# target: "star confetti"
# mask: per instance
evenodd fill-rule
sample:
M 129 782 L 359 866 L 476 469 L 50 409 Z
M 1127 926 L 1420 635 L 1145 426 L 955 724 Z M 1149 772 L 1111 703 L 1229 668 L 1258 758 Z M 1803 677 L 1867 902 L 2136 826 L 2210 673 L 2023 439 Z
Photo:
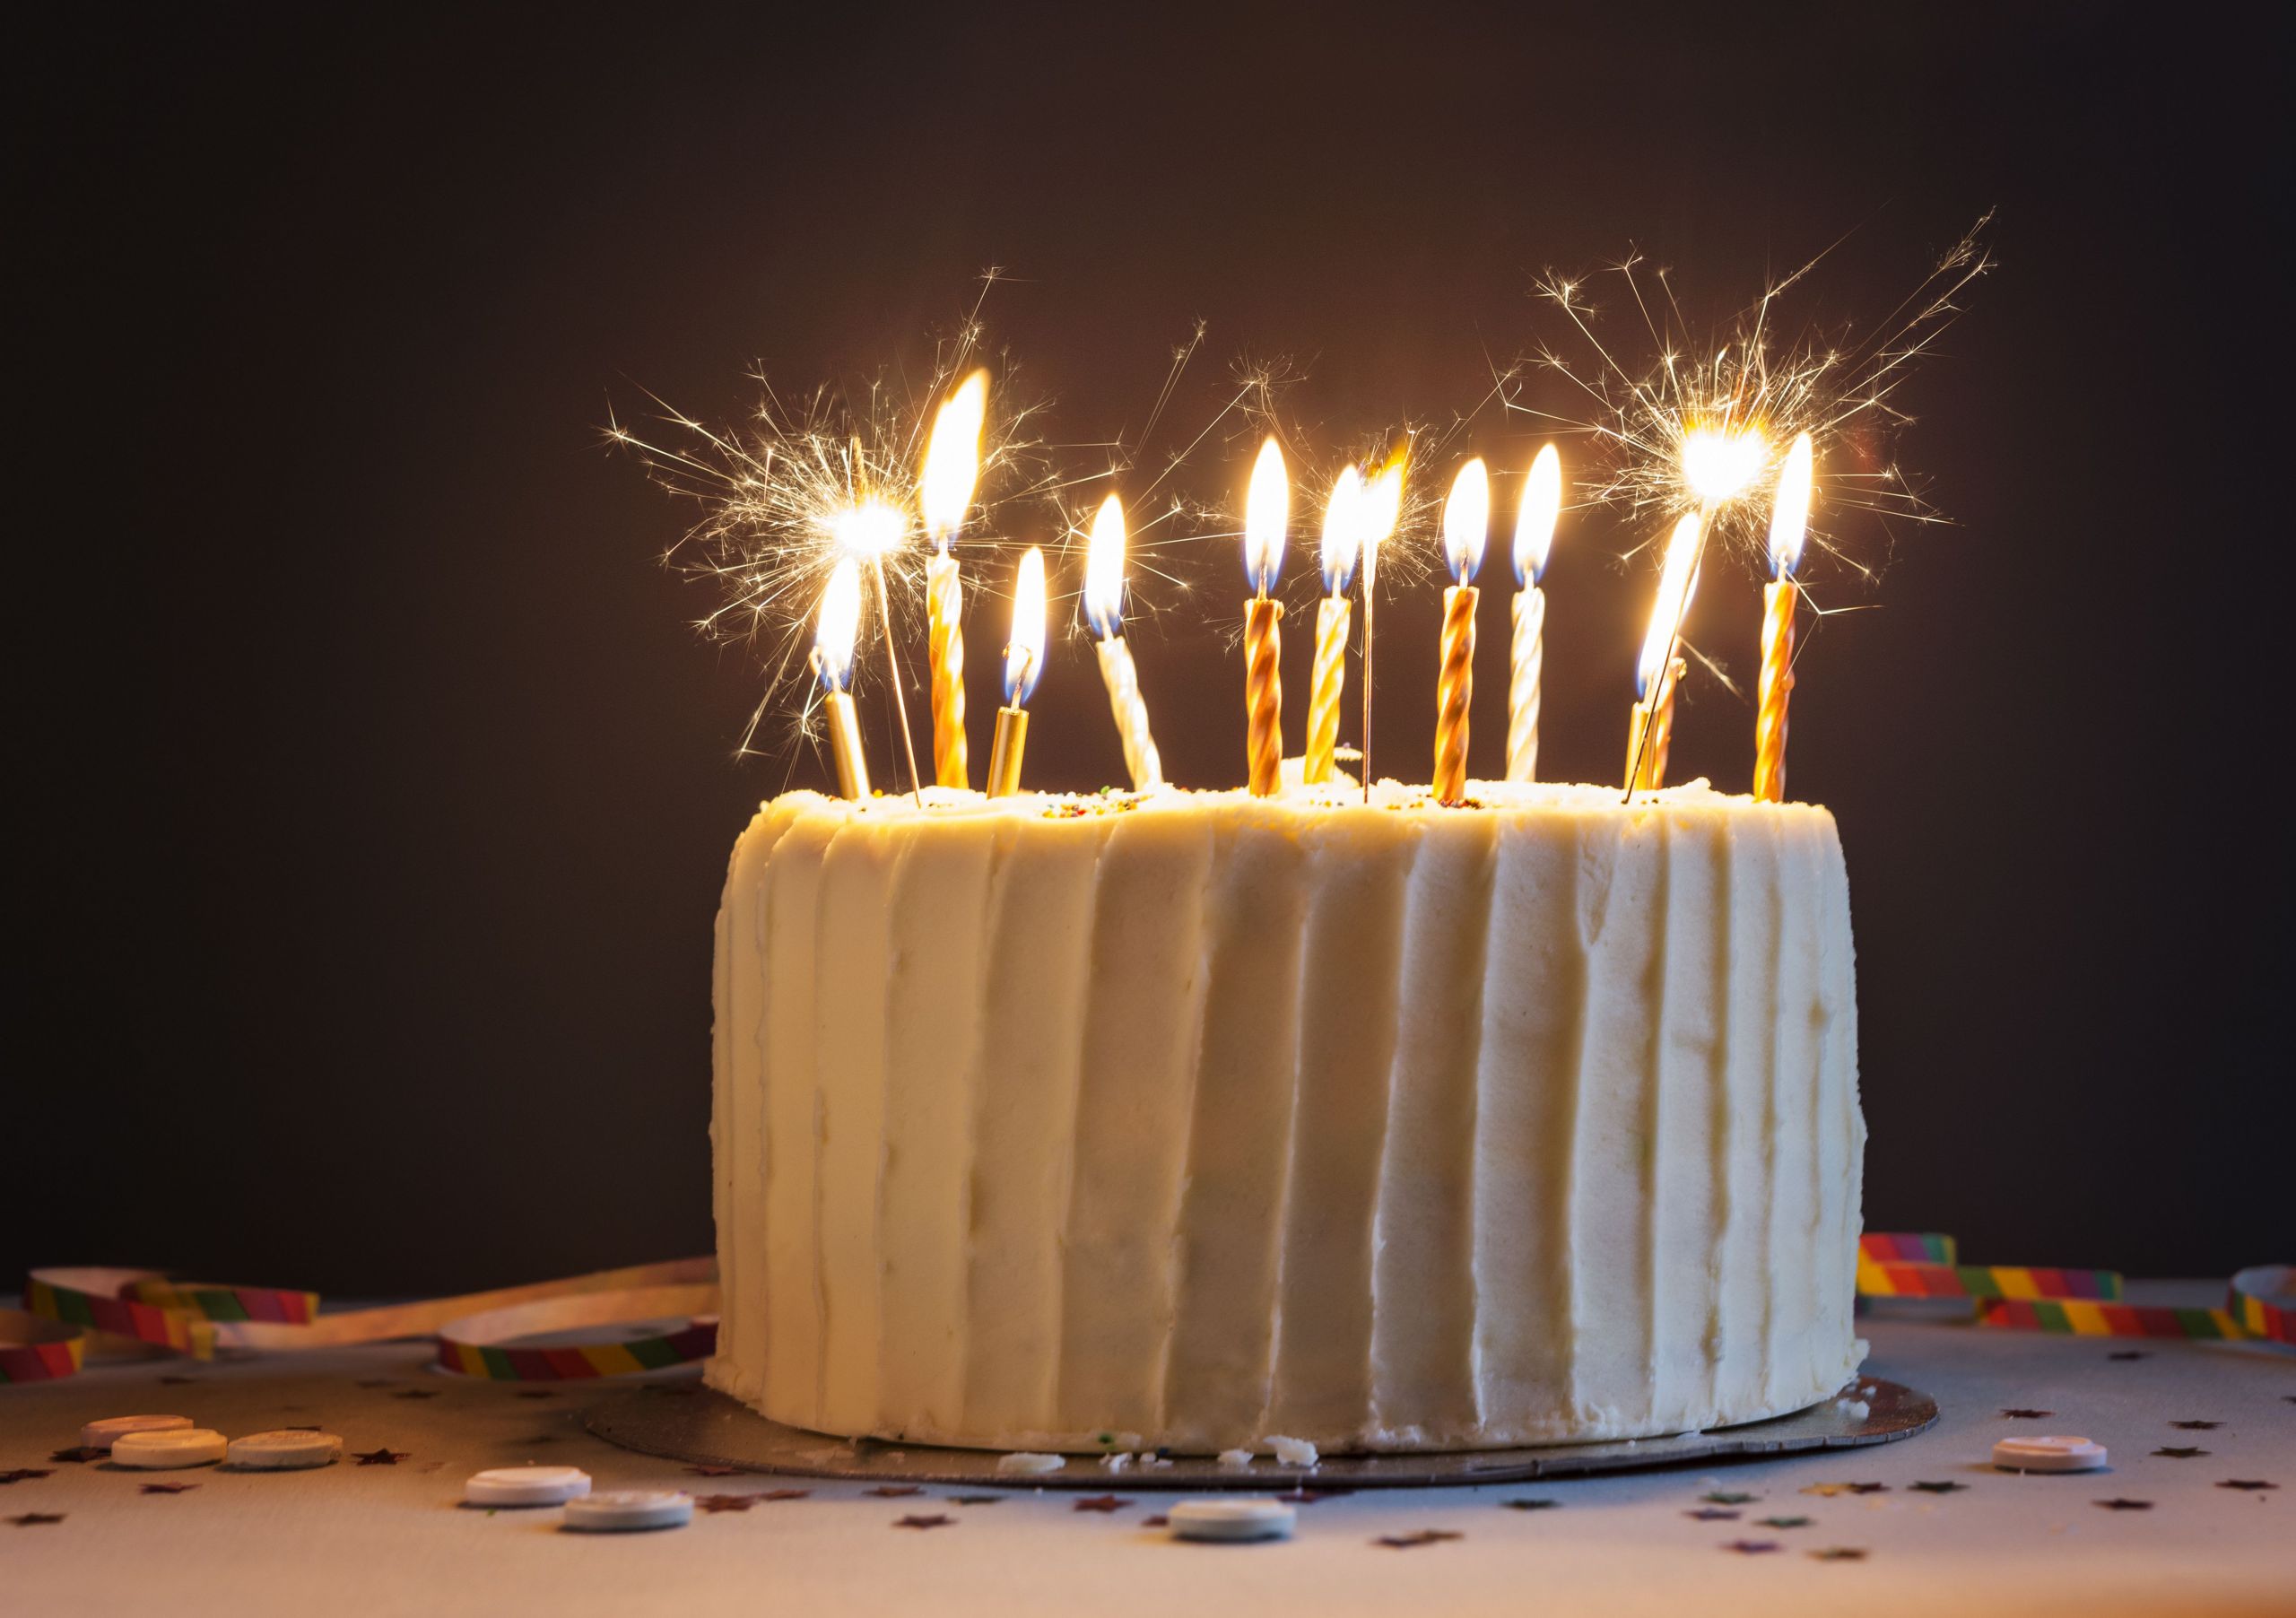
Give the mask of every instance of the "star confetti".
M 441 1390 L 423 1388 L 404 1388 L 392 1392 L 389 1396 L 402 1400 L 417 1400 L 427 1399 L 438 1396 Z
M 2003 1418 L 2036 1420 L 2048 1418 L 2055 1414 L 2054 1411 L 2031 1408 L 2003 1408 L 2000 1413 Z
M 758 1502 L 759 1495 L 747 1493 L 711 1493 L 692 1496 L 694 1504 L 707 1513 L 736 1512 L 747 1511 Z
M 917 1485 L 883 1484 L 864 1491 L 868 1495 L 883 1498 L 898 1498 L 916 1495 L 923 1492 L 923 1487 Z
M 1170 1521 L 1169 1516 L 1162 1514 L 1156 1514 L 1142 1519 L 1141 1527 L 1168 1527 Z
M 377 1389 L 395 1386 L 389 1379 L 369 1379 L 356 1380 L 353 1386 L 364 1389 Z
M 894 1527 L 923 1530 L 952 1525 L 954 1519 L 945 1515 L 907 1515 L 892 1523 Z
M 2137 1350 L 2122 1350 L 2108 1353 L 2107 1359 L 2113 1361 L 2134 1361 L 2150 1357 L 2146 1351 Z
M 2220 1482 L 2216 1487 L 2248 1492 L 2276 1490 L 2279 1486 L 2275 1483 L 2261 1480 L 2230 1479 Z
M 1417 1548 L 1464 1537 L 1460 1532 L 1438 1529 L 1423 1529 L 1409 1534 L 1381 1536 L 1372 1543 L 1383 1547 L 1400 1549 Z
M 2169 1423 L 2172 1428 L 2183 1431 L 2213 1431 L 2223 1425 L 2221 1422 L 2211 1420 L 2179 1420 Z
M 105 1458 L 109 1452 L 104 1449 L 89 1446 L 74 1446 L 53 1451 L 49 1457 L 50 1461 L 60 1463 L 83 1463 Z
M 1684 1512 L 1686 1517 L 1697 1521 L 1738 1520 L 1742 1513 L 1735 1510 L 1709 1507 L 1703 1507 Z
M 18 1527 L 41 1526 L 60 1523 L 64 1518 L 64 1514 L 48 1514 L 37 1512 L 28 1512 L 8 1518 L 8 1521 Z
M 1782 1530 L 1805 1527 L 1810 1526 L 1813 1519 L 1805 1516 L 1778 1516 L 1759 1520 L 1759 1526 Z
M 372 1452 L 356 1453 L 355 1457 L 360 1466 L 393 1466 L 408 1457 L 409 1452 L 396 1451 L 386 1447 Z
M 1078 1498 L 1073 1503 L 1072 1510 L 1081 1512 L 1112 1513 L 1130 1507 L 1134 1501 L 1111 1495 Z
M 811 1490 L 800 1488 L 782 1488 L 761 1492 L 755 1497 L 763 1501 L 772 1502 L 807 1498 Z
M 1888 1492 L 1889 1485 L 1879 1483 L 1821 1483 L 1805 1486 L 1799 1492 L 1823 1497 L 1831 1497 L 1842 1494 L 1860 1495 Z
M 1506 1508 L 1519 1510 L 1532 1510 L 1550 1509 L 1559 1506 L 1560 1502 L 1551 1498 L 1526 1497 L 1509 1500 L 1501 1502 Z
M 1966 1490 L 1970 1485 L 1957 1481 L 1945 1480 L 1942 1481 L 1917 1481 L 1909 1485 L 1913 1491 L 1938 1494 L 1944 1494 Z
M 705 1465 L 695 1465 L 685 1468 L 689 1473 L 702 1476 L 718 1477 L 737 1475 L 743 1470 L 738 1467 Z
M 1833 1546 L 1813 1550 L 1807 1553 L 1812 1559 L 1825 1561 L 1863 1561 L 1868 1556 L 1868 1551 L 1861 1547 Z
M 2150 1453 L 2156 1457 L 2180 1459 L 2196 1458 L 2205 1457 L 2212 1453 L 2205 1449 L 2194 1447 L 2161 1447 Z
M 993 1505 L 1003 1502 L 1004 1496 L 995 1494 L 963 1494 L 946 1497 L 953 1503 L 961 1507 Z
M 2151 1501 L 2116 1497 L 2092 1502 L 2102 1509 L 2118 1511 L 2126 1510 L 2150 1510 L 2154 1503 Z
M 1757 1497 L 1752 1493 L 1717 1490 L 1699 1497 L 1704 1501 L 1713 1504 L 1724 1506 L 1741 1505 L 1753 1501 Z
M 531 1400 L 549 1399 L 556 1396 L 553 1390 L 539 1388 L 520 1389 L 515 1395 L 517 1398 Z
M 194 1384 L 199 1379 L 184 1375 L 163 1375 L 156 1379 L 161 1385 L 172 1385 L 178 1386 Z
M 1750 1555 L 1778 1552 L 1781 1548 L 1778 1542 L 1748 1540 L 1740 1539 L 1726 1543 L 1720 1548 L 1732 1553 Z
M 7 1471 L 0 1471 L 0 1485 L 12 1484 L 20 1482 L 47 1477 L 52 1474 L 51 1469 L 39 1468 L 19 1468 Z
M 142 1483 L 140 1492 L 144 1494 L 174 1495 L 198 1488 L 200 1484 L 194 1483 L 174 1482 L 159 1482 Z

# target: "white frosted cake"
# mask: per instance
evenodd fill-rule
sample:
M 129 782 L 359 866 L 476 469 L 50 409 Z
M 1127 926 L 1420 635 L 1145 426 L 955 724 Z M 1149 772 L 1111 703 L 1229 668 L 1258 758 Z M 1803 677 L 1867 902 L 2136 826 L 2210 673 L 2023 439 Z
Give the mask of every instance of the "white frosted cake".
M 1094 799 L 928 791 L 857 805 L 800 791 L 768 803 L 736 844 L 718 926 L 714 1134 L 722 1329 L 709 1381 L 778 1421 L 831 1433 L 1002 1448 L 1214 1450 L 1290 1436 L 1334 1450 L 1479 1448 L 1674 1433 L 1782 1414 L 1833 1396 L 1859 1365 L 1851 1315 L 1863 1153 L 1847 874 L 1828 812 L 1674 787 L 1622 806 L 1617 788 L 1474 784 L 1477 808 L 1438 808 L 1419 790 L 1195 793 Z

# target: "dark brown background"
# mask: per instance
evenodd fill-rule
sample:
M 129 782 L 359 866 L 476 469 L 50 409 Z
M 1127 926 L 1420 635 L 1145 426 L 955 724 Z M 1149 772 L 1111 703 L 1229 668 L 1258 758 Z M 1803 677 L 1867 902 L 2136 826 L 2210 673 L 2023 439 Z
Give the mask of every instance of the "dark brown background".
M 1134 430 L 1195 318 L 1211 324 L 1173 419 L 1201 421 L 1237 357 L 1291 355 L 1307 375 L 1291 409 L 1332 438 L 1472 404 L 1487 367 L 1555 328 L 1525 292 L 1541 267 L 1591 268 L 1635 242 L 1677 270 L 1693 318 L 1726 315 L 1769 274 L 1853 232 L 1797 312 L 1823 321 L 1878 313 L 1979 213 L 1997 204 L 2000 265 L 1914 386 L 1905 456 L 1960 526 L 1901 533 L 1883 584 L 1808 646 L 1794 710 L 1794 787 L 1838 813 L 1856 887 L 1873 1224 L 1956 1231 L 1978 1258 L 2204 1274 L 2289 1254 L 2285 1195 L 2289 848 L 2281 769 L 2288 509 L 2284 271 L 2286 41 L 2197 10 L 1822 8 L 1223 8 L 1198 13 L 946 7 L 913 23 L 878 7 L 419 23 L 396 9 L 347 33 L 252 11 L 20 39 L 11 474 L 19 978 L 0 1262 L 123 1261 L 348 1292 L 459 1287 L 705 1249 L 709 920 L 729 841 L 786 766 L 731 756 L 757 687 L 751 664 L 694 640 L 700 596 L 656 563 L 687 517 L 598 440 L 644 386 L 708 418 L 742 413 L 753 359 L 787 383 L 921 361 L 991 262 L 1015 274 L 987 311 L 1077 442 Z M 1576 778 L 1615 773 L 1647 577 L 1608 560 L 1642 536 L 1596 517 L 1566 526 L 1552 573 L 1547 767 Z M 1199 785 L 1241 779 L 1231 555 L 1202 563 L 1222 623 L 1143 631 L 1137 648 L 1171 773 Z M 1037 700 L 1033 779 L 1095 787 L 1121 769 L 1088 655 L 1070 645 Z M 1423 772 L 1437 605 L 1431 587 L 1384 612 L 1381 746 Z M 1704 682 L 1688 693 L 1674 772 L 1746 781 L 1748 710 Z M 1709 571 L 1696 631 L 1742 675 L 1752 664 L 1756 581 L 1735 566 Z M 1488 592 L 1478 770 L 1499 763 L 1504 587 Z M 1495 422 L 1472 446 L 1519 467 L 1537 439 Z M 1191 474 L 1205 499 L 1241 482 L 1240 442 Z M 1842 517 L 1842 543 L 1879 561 L 1891 536 Z M 1304 692 L 1304 625 L 1286 674 Z

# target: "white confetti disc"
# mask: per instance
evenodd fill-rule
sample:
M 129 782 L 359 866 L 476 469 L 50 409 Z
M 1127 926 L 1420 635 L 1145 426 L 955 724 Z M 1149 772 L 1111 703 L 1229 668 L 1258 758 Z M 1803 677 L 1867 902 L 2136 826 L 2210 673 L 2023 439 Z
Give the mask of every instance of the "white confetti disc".
M 691 1522 L 694 1509 L 691 1496 L 683 1492 L 629 1491 L 596 1493 L 569 1501 L 562 1526 L 565 1529 L 587 1532 L 612 1532 L 655 1529 L 683 1526 Z
M 1179 1501 L 1170 1507 L 1168 1516 L 1173 1535 L 1180 1539 L 1231 1542 L 1289 1538 L 1296 1523 L 1296 1509 L 1273 1498 L 1217 1496 Z
M 1030 1452 L 1013 1452 L 999 1456 L 994 1469 L 1000 1474 L 1047 1474 L 1060 1470 L 1065 1466 L 1065 1457 L 1057 1454 Z
M 109 1449 L 119 1437 L 129 1432 L 191 1430 L 195 1425 L 190 1418 L 178 1415 L 147 1414 L 112 1417 L 88 1422 L 81 1429 L 80 1444 L 85 1448 Z
M 343 1440 L 335 1434 L 301 1430 L 275 1430 L 243 1436 L 230 1442 L 226 1458 L 233 1467 L 254 1470 L 298 1469 L 323 1466 L 333 1463 L 342 1454 Z
M 116 1465 L 144 1469 L 161 1469 L 194 1466 L 222 1461 L 227 1454 L 227 1440 L 219 1431 L 191 1428 L 126 1432 L 116 1438 L 111 1447 L 111 1459 Z
M 2082 1472 L 2103 1468 L 2109 1460 L 2107 1448 L 2081 1436 L 2042 1436 L 2004 1439 L 1994 1446 L 1992 1459 L 1996 1469 L 2024 1472 Z
M 463 1498 L 465 1504 L 487 1507 L 527 1507 L 560 1505 L 591 1494 L 592 1479 L 584 1470 L 568 1466 L 530 1466 L 483 1470 L 466 1479 Z

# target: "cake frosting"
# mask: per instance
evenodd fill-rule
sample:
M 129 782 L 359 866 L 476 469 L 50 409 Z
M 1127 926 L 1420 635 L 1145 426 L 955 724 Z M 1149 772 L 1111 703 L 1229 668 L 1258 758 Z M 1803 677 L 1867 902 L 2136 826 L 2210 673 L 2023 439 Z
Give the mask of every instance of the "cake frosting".
M 1371 797 L 1332 788 L 996 799 L 944 789 L 857 804 L 798 791 L 768 802 L 735 845 L 718 925 L 713 1141 L 722 1322 L 709 1382 L 778 1421 L 829 1433 L 1007 1449 L 1091 1450 L 1154 1444 L 1205 1454 L 1284 1435 L 1335 1450 L 1482 1448 L 1665 1434 L 1767 1418 L 1830 1398 L 1858 1366 L 1851 1309 L 1865 1132 L 1857 1099 L 1853 962 L 1846 874 L 1833 818 L 1822 808 L 1721 796 L 1697 783 L 1622 801 L 1617 788 L 1473 782 L 1465 809 L 1387 782 Z

